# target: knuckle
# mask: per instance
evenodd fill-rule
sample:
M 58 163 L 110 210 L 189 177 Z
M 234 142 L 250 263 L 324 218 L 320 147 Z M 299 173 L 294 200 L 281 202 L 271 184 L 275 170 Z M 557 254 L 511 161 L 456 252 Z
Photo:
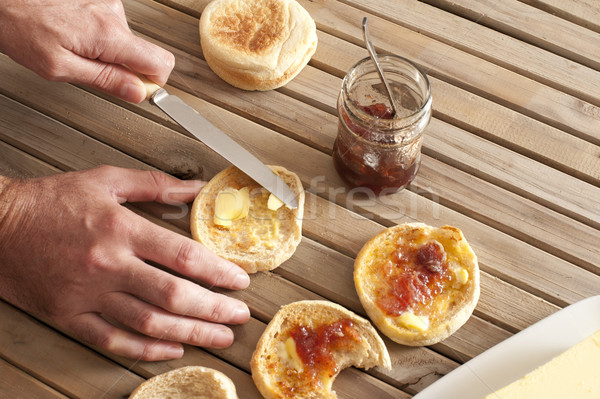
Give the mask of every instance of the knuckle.
M 93 80 L 92 85 L 98 88 L 103 90 L 107 90 L 114 86 L 119 82 L 118 72 L 116 68 L 112 65 L 108 64 L 109 65 L 104 65 Z
M 164 173 L 160 171 L 155 170 L 151 170 L 147 172 L 152 178 L 155 182 L 155 184 L 159 187 L 165 184 L 168 180 L 168 176 Z
M 109 269 L 111 264 L 109 257 L 107 253 L 102 246 L 98 245 L 92 245 L 85 253 L 83 262 L 88 274 L 92 275 L 105 270 Z
M 140 332 L 149 335 L 153 335 L 156 328 L 157 320 L 155 313 L 145 310 L 139 313 L 136 317 L 134 323 L 135 327 L 134 328 Z
M 201 346 L 205 346 L 211 344 L 211 334 L 209 330 L 206 326 L 202 325 L 194 325 L 188 334 L 187 338 L 187 342 L 194 343 Z
M 117 352 L 117 343 L 116 336 L 115 332 L 111 330 L 111 332 L 103 333 L 105 334 L 96 335 L 95 344 L 100 347 L 110 352 Z
M 153 170 L 147 172 L 151 179 L 154 185 L 155 190 L 157 193 L 157 200 L 164 202 L 165 198 L 162 198 L 168 195 L 168 191 L 170 191 L 166 189 L 173 183 L 168 175 L 159 171 Z
M 115 174 L 120 169 L 117 167 L 112 165 L 104 164 L 103 165 L 97 166 L 95 169 L 98 174 L 102 175 L 106 175 L 110 176 Z
M 104 228 L 109 232 L 120 232 L 125 231 L 129 224 L 124 216 L 121 208 L 117 207 L 113 207 L 105 211 L 103 218 Z
M 175 311 L 179 308 L 181 303 L 185 303 L 183 300 L 184 295 L 183 290 L 180 284 L 176 281 L 172 280 L 167 280 L 169 281 L 165 282 L 160 290 L 161 299 L 163 303 L 165 308 L 170 311 Z
M 63 81 L 67 80 L 63 63 L 57 58 L 52 56 L 48 56 L 42 61 L 43 67 L 39 69 L 41 76 L 46 79 L 50 81 Z
M 161 358 L 161 354 L 156 345 L 148 344 L 147 344 L 143 346 L 141 353 L 138 357 L 140 360 L 145 361 L 153 361 L 160 360 Z
M 208 307 L 207 312 L 207 319 L 211 321 L 218 321 L 222 320 L 226 310 L 225 307 L 225 301 L 211 301 L 211 302 Z
M 123 8 L 122 1 L 120 0 L 105 0 L 106 3 L 111 9 L 116 10 L 114 11 L 120 10 Z
M 201 257 L 201 252 L 198 246 L 194 242 L 185 240 L 180 246 L 176 256 L 176 266 L 179 271 L 185 274 L 190 274 L 193 272 L 198 261 Z

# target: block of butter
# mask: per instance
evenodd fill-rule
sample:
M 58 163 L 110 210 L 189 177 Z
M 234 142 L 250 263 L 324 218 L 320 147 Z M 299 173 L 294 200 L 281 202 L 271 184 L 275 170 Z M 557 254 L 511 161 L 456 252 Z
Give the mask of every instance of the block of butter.
M 572 347 L 558 356 L 516 381 L 485 397 L 485 399 L 594 399 L 600 398 L 600 331 L 597 332 Z

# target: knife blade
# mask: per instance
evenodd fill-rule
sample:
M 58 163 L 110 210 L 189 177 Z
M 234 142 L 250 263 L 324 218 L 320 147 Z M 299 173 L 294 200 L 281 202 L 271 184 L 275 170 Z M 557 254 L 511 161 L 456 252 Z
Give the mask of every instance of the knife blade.
M 155 105 L 186 130 L 199 140 L 233 164 L 282 201 L 291 209 L 295 209 L 299 206 L 296 195 L 282 179 L 256 157 L 201 115 L 177 96 L 171 95 L 163 88 L 159 88 L 148 95 L 151 104 Z

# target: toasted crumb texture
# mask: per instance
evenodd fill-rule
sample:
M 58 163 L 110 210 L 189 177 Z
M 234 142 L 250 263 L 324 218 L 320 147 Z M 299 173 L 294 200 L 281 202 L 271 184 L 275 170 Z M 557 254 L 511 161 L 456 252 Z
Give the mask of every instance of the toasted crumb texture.
M 343 369 L 350 366 L 368 369 L 377 366 L 391 370 L 391 361 L 386 347 L 381 338 L 369 322 L 339 305 L 326 301 L 307 301 L 294 302 L 282 307 L 266 328 L 258 343 L 251 361 L 252 378 L 260 392 L 266 399 L 283 398 L 304 398 L 308 399 L 325 398 L 338 398 L 331 387 L 336 376 Z M 344 322 L 351 326 L 345 332 L 342 343 L 338 343 L 335 350 L 330 352 L 336 366 L 330 374 L 314 374 L 309 365 L 304 364 L 299 367 L 291 361 L 285 345 L 295 329 L 304 328 L 317 331 Z M 340 337 L 342 334 L 338 332 L 336 336 Z
M 430 345 L 444 340 L 464 324 L 471 315 L 478 301 L 480 290 L 480 274 L 476 256 L 459 229 L 451 226 L 437 228 L 418 223 L 410 223 L 392 227 L 381 232 L 366 243 L 357 256 L 354 267 L 354 282 L 360 300 L 370 319 L 386 336 L 401 344 L 415 346 Z M 427 253 L 437 261 L 427 259 Z
M 302 239 L 302 220 L 305 196 L 301 182 L 297 175 L 282 167 L 271 166 L 272 170 L 286 183 L 297 196 L 298 204 L 297 209 L 290 209 L 285 205 L 276 210 L 268 209 L 269 192 L 245 174 L 232 165 L 218 174 L 205 185 L 193 203 L 191 215 L 191 231 L 193 238 L 206 246 L 218 255 L 239 265 L 249 273 L 272 270 L 291 257 Z M 231 226 L 226 227 L 214 224 L 215 202 L 218 193 L 229 188 L 239 190 L 245 187 L 249 189 L 250 203 L 247 217 L 232 221 Z
M 190 398 L 207 399 L 238 399 L 234 383 L 227 376 L 219 371 L 199 366 L 189 366 L 170 371 L 156 376 L 149 379 L 140 385 L 131 395 L 128 399 L 186 399 Z
M 211 69 L 225 81 L 236 87 L 247 90 L 270 90 L 284 85 L 296 76 L 308 62 L 316 50 L 317 43 L 316 26 L 307 11 L 294 0 L 214 0 L 205 7 L 200 18 L 200 37 L 204 56 Z

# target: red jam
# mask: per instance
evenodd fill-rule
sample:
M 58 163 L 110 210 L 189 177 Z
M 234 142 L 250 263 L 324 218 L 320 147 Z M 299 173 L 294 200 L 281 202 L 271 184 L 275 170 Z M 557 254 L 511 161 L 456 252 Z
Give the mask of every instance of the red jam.
M 357 104 L 359 108 L 368 114 L 377 118 L 382 119 L 392 119 L 392 109 L 386 105 L 382 103 L 375 103 L 377 104 L 367 105 L 366 106 Z
M 414 309 L 431 303 L 434 297 L 442 292 L 451 278 L 443 248 L 437 241 L 431 241 L 418 248 L 408 245 L 399 247 L 392 255 L 392 261 L 383 268 L 386 282 L 385 292 L 378 295 L 377 304 L 388 316 L 398 316 L 409 309 Z
M 395 139 L 392 133 L 385 135 L 379 134 L 377 138 L 368 130 L 353 123 L 344 110 L 341 110 L 341 116 L 345 122 L 339 121 L 338 135 L 334 144 L 333 157 L 335 167 L 338 173 L 346 182 L 355 187 L 364 187 L 372 190 L 375 194 L 379 194 L 384 190 L 390 193 L 401 189 L 408 185 L 414 178 L 418 170 L 420 158 L 419 150 L 407 160 L 399 148 L 393 144 Z M 366 106 L 356 105 L 369 115 L 379 119 L 392 119 L 392 110 L 383 103 L 377 103 Z M 364 140 L 358 140 L 350 133 L 348 129 Z
M 325 374 L 330 378 L 336 375 L 339 371 L 332 352 L 344 349 L 348 350 L 352 348 L 353 343 L 360 342 L 361 338 L 350 320 L 346 319 L 342 319 L 333 323 L 320 326 L 316 329 L 304 326 L 297 326 L 289 333 L 296 343 L 296 351 L 304 367 L 304 373 L 308 373 L 309 378 L 313 379 L 321 374 Z

